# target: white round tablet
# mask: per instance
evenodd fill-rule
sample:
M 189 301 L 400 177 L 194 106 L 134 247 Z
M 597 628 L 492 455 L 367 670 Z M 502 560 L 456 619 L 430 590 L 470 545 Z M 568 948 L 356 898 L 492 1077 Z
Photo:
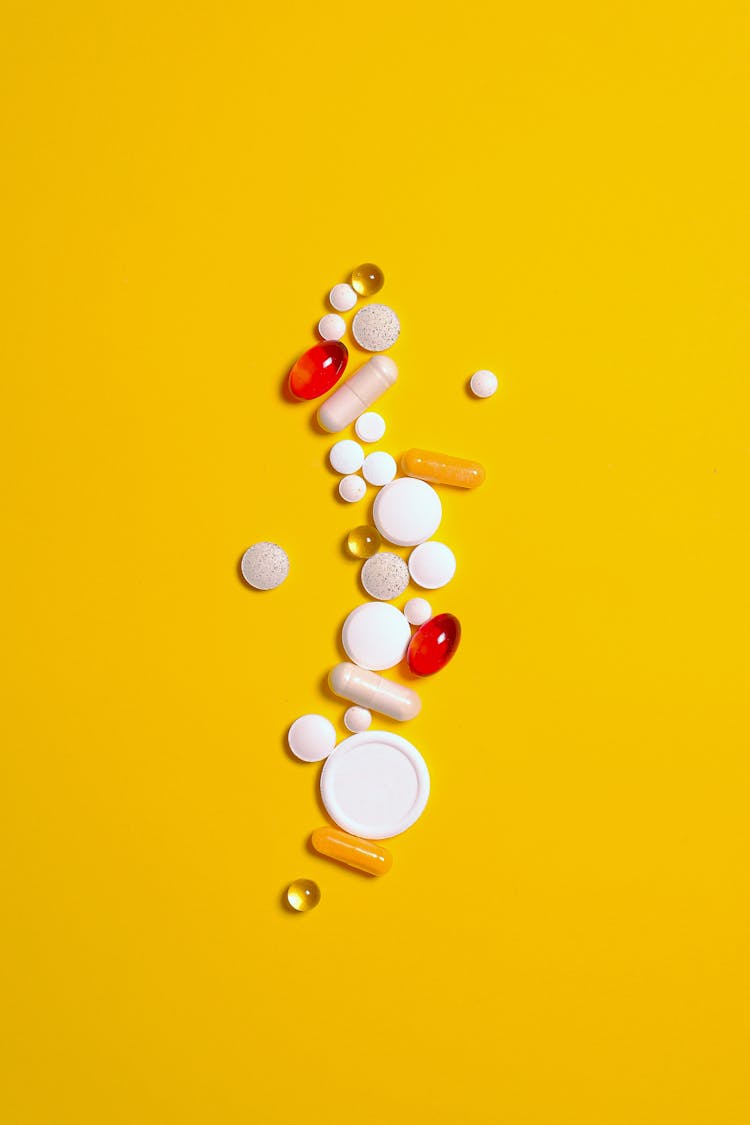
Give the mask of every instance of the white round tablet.
M 494 373 L 485 369 L 477 370 L 471 377 L 470 382 L 470 387 L 472 392 L 476 397 L 483 398 L 491 397 L 498 390 L 498 379 Z
M 329 302 L 332 308 L 338 312 L 342 312 L 351 310 L 357 302 L 357 295 L 354 289 L 348 284 L 341 283 L 334 286 L 331 290 L 329 296 Z
M 440 525 L 442 514 L 442 506 L 437 493 L 430 485 L 420 479 L 405 477 L 390 482 L 377 493 L 373 508 L 373 519 L 378 530 L 386 540 L 400 546 L 415 546 L 433 536 Z
M 396 313 L 388 306 L 380 304 L 371 304 L 363 307 L 355 315 L 352 322 L 352 332 L 355 340 L 360 347 L 369 352 L 381 352 L 392 346 L 396 341 L 400 333 L 400 324 Z
M 362 477 L 355 475 L 349 475 L 342 478 L 338 487 L 338 491 L 341 498 L 347 502 L 356 502 L 362 500 L 366 493 L 366 484 Z
M 361 572 L 361 580 L 363 588 L 372 597 L 382 601 L 389 601 L 401 595 L 409 584 L 409 571 L 407 565 L 401 557 L 392 552 L 379 552 L 364 562 Z
M 338 341 L 342 339 L 346 331 L 346 323 L 342 316 L 335 313 L 330 313 L 323 316 L 318 323 L 318 332 L 322 340 L 327 341 Z
M 424 810 L 429 796 L 430 780 L 427 765 L 418 750 L 402 736 L 383 731 L 369 730 L 344 739 L 326 761 L 321 774 L 320 789 L 323 803 L 332 820 L 345 831 L 366 839 L 386 839 L 399 834 L 414 824 Z
M 317 762 L 327 757 L 333 749 L 336 743 L 336 732 L 332 723 L 322 715 L 312 713 L 301 716 L 292 723 L 288 733 L 288 744 L 293 754 L 302 761 L 309 762 Z
M 355 608 L 347 617 L 342 628 L 342 643 L 348 658 L 360 667 L 368 670 L 381 671 L 393 667 L 402 661 L 411 638 L 410 627 L 403 614 L 393 606 L 384 602 L 369 602 Z
M 344 724 L 348 730 L 354 733 L 360 733 L 369 729 L 372 723 L 372 715 L 370 711 L 360 706 L 352 706 L 345 711 L 344 720 Z
M 394 479 L 397 471 L 397 465 L 395 460 L 388 452 L 378 451 L 369 454 L 365 457 L 362 467 L 363 476 L 368 483 L 379 487 L 389 483 Z
M 408 567 L 412 578 L 416 584 L 426 589 L 437 589 L 443 587 L 453 578 L 456 568 L 456 559 L 452 550 L 445 544 L 435 541 L 421 543 L 410 555 Z
M 289 560 L 285 551 L 277 544 L 271 542 L 263 541 L 254 544 L 244 552 L 241 562 L 241 573 L 248 584 L 258 590 L 268 590 L 278 587 L 287 577 L 289 570 Z
M 432 609 L 429 602 L 425 599 L 420 597 L 409 599 L 404 607 L 403 612 L 407 620 L 412 625 L 418 627 L 430 620 L 432 616 Z
M 369 443 L 377 442 L 384 436 L 386 429 L 386 424 L 381 415 L 376 412 L 367 412 L 359 416 L 355 423 L 355 431 L 359 440 Z
M 364 459 L 364 451 L 358 443 L 350 439 L 345 439 L 337 442 L 332 446 L 329 452 L 329 461 L 331 466 L 336 472 L 346 475 L 355 473 L 362 467 Z

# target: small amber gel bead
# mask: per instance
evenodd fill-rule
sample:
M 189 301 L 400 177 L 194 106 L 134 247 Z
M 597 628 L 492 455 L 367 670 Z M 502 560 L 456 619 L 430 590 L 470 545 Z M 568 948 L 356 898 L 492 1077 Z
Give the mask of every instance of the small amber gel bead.
M 357 558 L 368 559 L 377 553 L 382 543 L 381 537 L 376 528 L 368 525 L 360 525 L 350 531 L 347 537 L 347 548 L 350 554 Z
M 287 890 L 287 899 L 291 907 L 298 912 L 307 912 L 315 908 L 320 901 L 321 895 L 320 889 L 314 881 L 305 879 L 297 879 L 290 884 Z
M 312 845 L 319 853 L 363 872 L 377 876 L 386 874 L 392 867 L 392 857 L 389 851 L 379 843 L 363 839 L 332 827 L 326 826 L 313 831 L 311 838 Z
M 353 270 L 351 278 L 351 285 L 360 296 L 371 296 L 381 290 L 385 280 L 383 272 L 375 263 L 363 263 Z
M 477 462 L 421 449 L 410 449 L 401 457 L 401 468 L 405 475 L 421 479 L 428 482 L 472 489 L 478 487 L 485 480 L 485 471 L 482 465 Z

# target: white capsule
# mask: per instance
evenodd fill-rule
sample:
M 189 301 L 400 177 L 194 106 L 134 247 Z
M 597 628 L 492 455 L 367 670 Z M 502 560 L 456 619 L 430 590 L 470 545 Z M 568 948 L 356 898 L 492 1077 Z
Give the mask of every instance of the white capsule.
M 485 369 L 477 370 L 471 377 L 470 382 L 470 387 L 472 392 L 476 397 L 483 398 L 488 398 L 495 394 L 498 388 L 498 379 L 494 373 Z
M 338 487 L 338 491 L 341 498 L 348 503 L 361 501 L 366 493 L 366 485 L 362 477 L 355 475 L 349 475 L 342 478 Z
M 447 545 L 433 540 L 417 546 L 410 556 L 408 565 L 411 576 L 415 583 L 425 589 L 437 589 L 443 587 L 453 578 L 456 568 L 456 559 L 454 553 Z
M 373 717 L 370 711 L 365 708 L 358 706 L 354 706 L 347 709 L 344 716 L 344 724 L 348 730 L 354 733 L 360 733 L 369 729 L 373 721 Z
M 392 481 L 396 475 L 397 469 L 396 461 L 388 452 L 378 451 L 369 454 L 365 457 L 362 467 L 363 476 L 368 483 L 377 487 L 381 487 Z
M 386 429 L 386 423 L 380 414 L 376 412 L 367 412 L 358 417 L 355 423 L 355 431 L 359 440 L 369 443 L 373 443 L 381 440 L 385 433 Z
M 409 599 L 404 607 L 403 612 L 406 618 L 411 625 L 418 627 L 430 620 L 432 616 L 432 609 L 429 602 L 425 599 L 420 597 Z
M 369 352 L 381 352 L 392 346 L 396 341 L 400 333 L 400 324 L 396 313 L 388 306 L 380 304 L 371 304 L 363 307 L 356 313 L 352 322 L 352 332 L 355 340 L 360 347 Z
M 334 694 L 400 721 L 405 721 L 415 718 L 421 710 L 421 700 L 417 693 L 411 689 L 387 679 L 374 672 L 362 669 L 349 662 L 341 662 L 331 670 L 328 679 L 329 685 Z
M 337 472 L 344 475 L 355 473 L 362 467 L 364 459 L 364 451 L 358 443 L 350 439 L 345 439 L 335 443 L 329 452 L 329 461 L 332 468 Z
M 342 316 L 335 313 L 330 313 L 323 316 L 318 323 L 318 332 L 322 340 L 327 341 L 338 341 L 342 339 L 346 331 L 346 323 Z
M 341 283 L 334 286 L 331 290 L 329 296 L 329 302 L 332 308 L 338 312 L 343 312 L 351 310 L 357 302 L 357 295 L 354 289 L 348 284 Z
M 319 409 L 317 416 L 322 428 L 332 433 L 340 432 L 353 422 L 386 391 L 396 382 L 398 371 L 396 363 L 389 356 L 374 356 L 362 366 L 332 393 Z

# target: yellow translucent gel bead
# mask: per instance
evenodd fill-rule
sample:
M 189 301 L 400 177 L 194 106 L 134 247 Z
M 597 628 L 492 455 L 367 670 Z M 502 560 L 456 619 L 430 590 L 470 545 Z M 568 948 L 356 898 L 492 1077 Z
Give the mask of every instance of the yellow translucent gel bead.
M 366 559 L 371 557 L 377 553 L 382 544 L 381 536 L 375 527 L 363 525 L 355 528 L 350 531 L 347 538 L 347 548 L 354 557 Z
M 290 884 L 287 890 L 287 899 L 291 907 L 297 912 L 308 912 L 317 906 L 321 897 L 320 889 L 314 881 L 305 879 L 297 879 Z
M 384 285 L 384 274 L 378 266 L 372 263 L 363 263 L 353 270 L 351 278 L 351 285 L 360 296 L 370 296 L 378 292 Z

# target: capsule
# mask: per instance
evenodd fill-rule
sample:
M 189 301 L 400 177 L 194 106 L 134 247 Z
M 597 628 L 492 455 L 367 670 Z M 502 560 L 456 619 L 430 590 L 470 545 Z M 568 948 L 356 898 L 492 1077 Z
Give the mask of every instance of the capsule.
M 360 838 L 333 827 L 326 826 L 314 830 L 311 835 L 311 842 L 316 851 L 323 855 L 341 862 L 360 871 L 379 877 L 389 872 L 393 861 L 391 853 L 381 844 Z
M 339 387 L 320 407 L 317 415 L 320 425 L 326 430 L 333 433 L 339 432 L 352 423 L 378 399 L 396 381 L 398 374 L 397 364 L 389 357 L 384 355 L 377 355 L 369 360 Z
M 339 340 L 329 340 L 315 345 L 307 350 L 296 362 L 289 373 L 289 390 L 296 399 L 311 400 L 317 398 L 329 391 L 341 377 L 347 365 L 348 353 L 346 346 Z
M 410 449 L 401 457 L 401 469 L 405 475 L 418 478 L 428 482 L 470 489 L 478 487 L 485 480 L 485 471 L 482 465 L 477 462 L 421 449 Z
M 421 711 L 421 698 L 411 689 L 386 679 L 375 672 L 363 669 L 349 662 L 342 662 L 334 667 L 329 674 L 329 686 L 335 694 L 367 708 L 401 721 L 405 721 L 414 718 Z

